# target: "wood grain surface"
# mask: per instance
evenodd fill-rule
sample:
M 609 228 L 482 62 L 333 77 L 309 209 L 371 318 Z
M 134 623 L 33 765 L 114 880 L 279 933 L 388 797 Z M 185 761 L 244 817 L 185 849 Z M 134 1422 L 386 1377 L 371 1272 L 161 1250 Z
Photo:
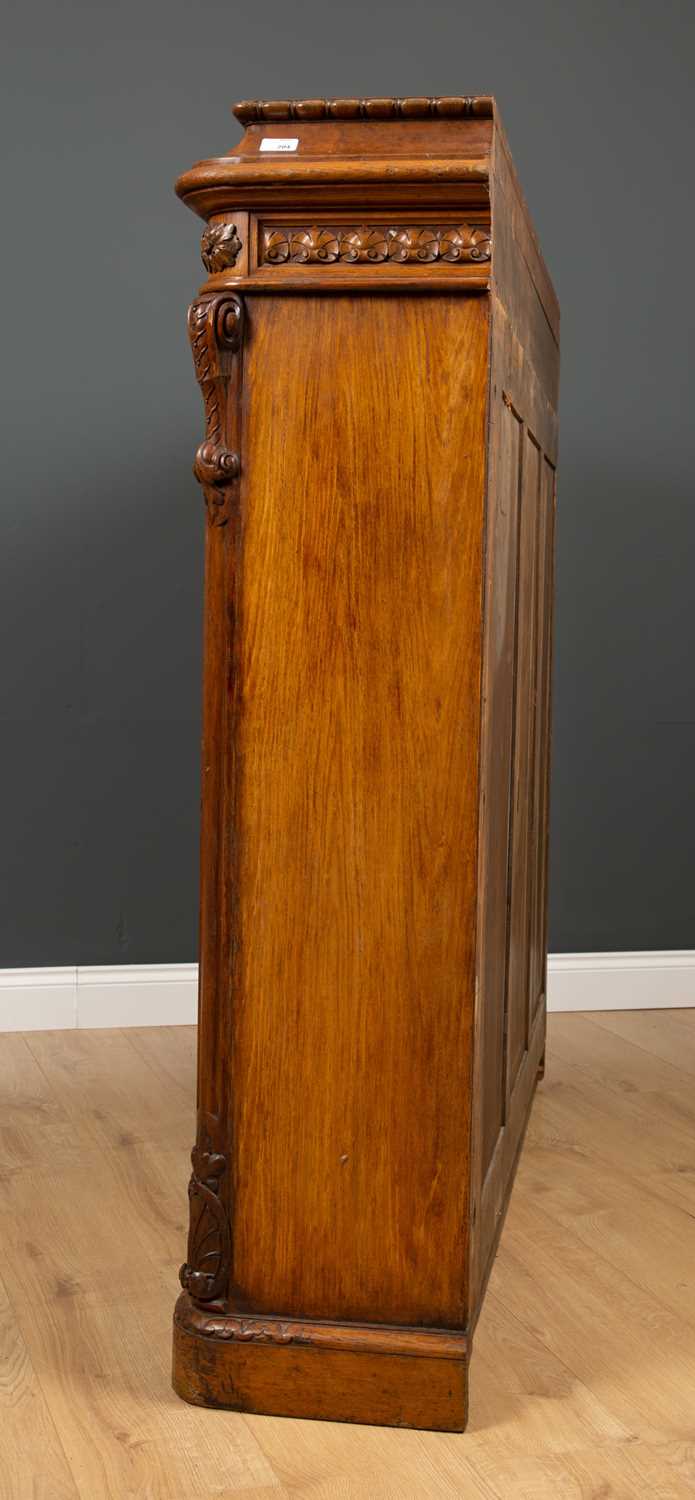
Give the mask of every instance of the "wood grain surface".
M 247 354 L 243 633 L 241 646 L 240 989 L 235 1022 L 234 1169 L 234 1284 L 243 1302 L 256 1310 L 288 1314 L 458 1326 L 462 1320 L 468 1117 L 464 1076 L 469 1065 L 472 1010 L 485 390 L 486 307 L 479 301 L 254 298 Z

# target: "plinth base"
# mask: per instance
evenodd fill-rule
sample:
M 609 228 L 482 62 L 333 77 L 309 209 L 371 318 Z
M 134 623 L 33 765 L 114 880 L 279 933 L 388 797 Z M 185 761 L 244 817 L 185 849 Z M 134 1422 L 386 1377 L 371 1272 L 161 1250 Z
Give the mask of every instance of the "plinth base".
M 464 1431 L 467 1418 L 468 1349 L 465 1334 L 436 1331 L 339 1324 L 326 1324 L 203 1313 L 184 1292 L 177 1302 L 174 1319 L 173 1386 L 177 1394 L 190 1403 L 251 1413 L 447 1431 Z

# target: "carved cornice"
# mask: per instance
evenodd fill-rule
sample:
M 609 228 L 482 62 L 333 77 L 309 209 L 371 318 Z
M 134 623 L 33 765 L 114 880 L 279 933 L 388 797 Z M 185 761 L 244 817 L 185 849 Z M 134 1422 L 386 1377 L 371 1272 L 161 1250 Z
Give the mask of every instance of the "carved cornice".
M 488 261 L 491 253 L 490 230 L 487 226 L 462 224 L 457 227 L 346 226 L 268 227 L 263 232 L 259 259 L 264 265 L 335 263 L 387 263 L 395 265 L 413 263 L 478 263 Z
M 401 120 L 434 118 L 443 119 L 492 118 L 494 106 L 492 96 L 410 96 L 406 97 L 284 100 L 267 101 L 261 100 L 239 102 L 233 108 L 233 113 L 242 124 L 261 122 L 336 120 Z
M 198 1140 L 191 1153 L 192 1175 L 189 1184 L 190 1221 L 187 1260 L 180 1270 L 181 1286 L 198 1302 L 209 1302 L 225 1295 L 229 1278 L 230 1256 L 230 1232 L 226 1210 L 220 1196 L 220 1184 L 227 1165 L 225 1156 L 221 1149 L 220 1122 L 217 1116 L 202 1113 L 199 1120 Z
M 292 1319 L 269 1315 L 264 1316 L 233 1313 L 211 1313 L 194 1305 L 189 1297 L 181 1296 L 177 1304 L 175 1317 L 180 1326 L 203 1337 L 216 1341 L 284 1346 L 291 1345 L 348 1351 L 459 1359 L 466 1357 L 469 1342 L 465 1332 L 458 1330 L 444 1330 Z
M 201 257 L 206 270 L 212 274 L 233 267 L 243 246 L 235 224 L 225 222 L 206 228 L 201 239 Z
M 209 519 L 212 525 L 224 525 L 228 519 L 233 484 L 240 475 L 240 457 L 224 440 L 223 417 L 227 387 L 230 379 L 232 358 L 240 352 L 243 326 L 243 304 L 238 296 L 226 295 L 204 297 L 193 303 L 189 310 L 188 326 L 196 373 L 203 397 L 205 416 L 205 438 L 197 450 L 193 467 L 194 475 L 202 485 Z

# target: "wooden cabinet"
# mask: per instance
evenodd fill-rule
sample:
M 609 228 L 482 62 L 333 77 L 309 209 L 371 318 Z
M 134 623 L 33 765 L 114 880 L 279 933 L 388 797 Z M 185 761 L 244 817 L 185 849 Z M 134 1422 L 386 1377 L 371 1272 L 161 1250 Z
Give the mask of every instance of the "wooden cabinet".
M 194 463 L 206 504 L 206 551 L 198 1119 L 190 1192 L 190 1240 L 175 1317 L 174 1387 L 186 1400 L 248 1411 L 446 1429 L 465 1427 L 471 1341 L 544 1051 L 549 710 L 559 313 L 492 99 L 455 98 L 243 103 L 234 110 L 246 133 L 232 154 L 200 163 L 178 181 L 179 196 L 203 218 L 206 280 L 188 316 L 206 431 Z

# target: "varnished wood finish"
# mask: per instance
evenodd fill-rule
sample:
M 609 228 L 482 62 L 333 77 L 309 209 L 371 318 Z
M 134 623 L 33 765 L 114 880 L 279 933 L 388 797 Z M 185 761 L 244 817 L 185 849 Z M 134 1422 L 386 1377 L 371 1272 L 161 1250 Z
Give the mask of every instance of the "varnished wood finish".
M 234 1090 L 235 1193 L 233 1279 L 251 1309 L 298 1315 L 460 1326 L 465 1296 L 467 1089 L 451 1090 L 452 1077 L 464 1078 L 471 1050 L 485 387 L 487 307 L 480 301 L 356 298 L 255 299 L 247 360 L 247 472 L 244 514 L 244 597 L 240 666 L 239 988 L 234 1027 L 235 1066 L 244 1085 Z
M 501 1224 L 544 1048 L 547 799 L 558 310 L 490 101 L 303 101 L 239 106 L 248 133 L 232 157 L 201 164 L 177 184 L 187 203 L 208 218 L 201 251 L 209 276 L 190 312 L 191 341 L 205 408 L 205 435 L 194 464 L 207 505 L 199 1090 L 188 1251 L 175 1325 L 174 1386 L 191 1401 L 263 1412 L 459 1430 L 465 1425 L 470 1342 Z M 297 151 L 274 148 L 291 131 Z
M 692 1500 L 694 1475 L 695 1305 L 690 1291 L 695 1253 L 695 1011 L 549 1016 L 547 1080 L 538 1092 L 503 1235 L 475 1337 L 469 1425 L 465 1436 L 245 1416 L 188 1405 L 171 1393 L 168 1331 L 182 1232 L 195 1066 L 194 1028 L 0 1035 L 0 1213 L 2 1224 L 0 1287 L 0 1492 L 5 1500 L 125 1500 L 212 1500 L 213 1496 L 284 1500 L 306 1494 L 317 1500 L 560 1500 L 613 1495 L 632 1500 Z M 454 1362 L 440 1359 L 442 1382 Z M 435 1361 L 419 1358 L 424 1377 Z
M 467 1415 L 467 1370 L 465 1352 L 456 1358 L 426 1357 L 392 1352 L 376 1353 L 364 1346 L 358 1351 L 336 1349 L 322 1341 L 303 1347 L 297 1342 L 277 1342 L 268 1338 L 215 1341 L 208 1336 L 198 1336 L 177 1316 L 174 1323 L 174 1389 L 192 1404 L 224 1407 L 236 1411 L 253 1411 L 261 1407 L 267 1415 L 305 1417 L 309 1411 L 314 1419 L 450 1431 L 464 1426 Z

